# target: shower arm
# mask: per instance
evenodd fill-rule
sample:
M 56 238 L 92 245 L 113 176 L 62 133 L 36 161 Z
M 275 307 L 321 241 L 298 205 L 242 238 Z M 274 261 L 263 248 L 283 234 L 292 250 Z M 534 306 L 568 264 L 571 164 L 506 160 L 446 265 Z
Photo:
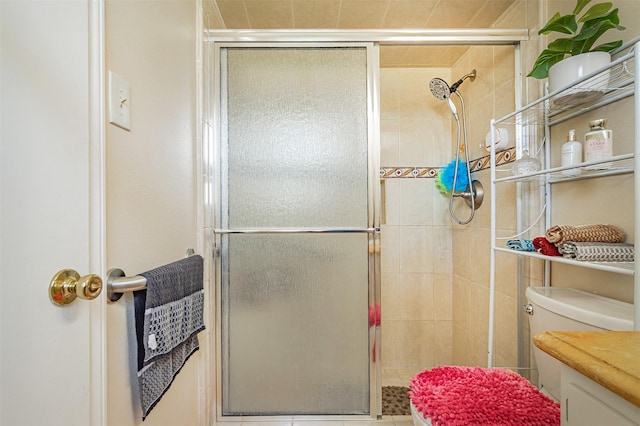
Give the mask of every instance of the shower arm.
M 472 83 L 475 80 L 476 76 L 476 71 L 474 68 L 471 72 L 465 75 L 450 87 L 451 94 L 452 93 L 456 92 L 458 87 L 463 83 L 465 79 L 469 78 Z

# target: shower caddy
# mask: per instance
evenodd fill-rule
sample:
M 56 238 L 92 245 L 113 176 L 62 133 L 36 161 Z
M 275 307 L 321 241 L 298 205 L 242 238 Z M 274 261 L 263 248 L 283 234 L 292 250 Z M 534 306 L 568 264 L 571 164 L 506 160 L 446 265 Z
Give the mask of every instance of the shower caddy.
M 497 170 L 495 146 L 491 147 L 490 163 L 491 169 L 491 241 L 488 358 L 488 367 L 493 365 L 494 308 L 495 304 L 496 253 L 507 253 L 518 257 L 518 307 L 523 306 L 521 259 L 528 258 L 542 259 L 545 265 L 544 285 L 549 286 L 551 263 L 556 262 L 618 274 L 633 276 L 634 294 L 634 330 L 640 330 L 640 277 L 637 254 L 633 263 L 595 262 L 577 261 L 560 257 L 545 256 L 536 252 L 516 251 L 505 247 L 505 240 L 496 237 L 496 199 L 498 195 L 498 186 L 507 183 L 525 183 L 533 180 L 542 181 L 544 188 L 544 229 L 551 227 L 552 189 L 555 184 L 570 181 L 633 173 L 634 205 L 626 202 L 626 207 L 634 209 L 634 244 L 640 244 L 640 174 L 636 173 L 640 159 L 640 78 L 640 64 L 636 59 L 640 46 L 640 36 L 619 48 L 613 55 L 611 64 L 583 77 L 571 85 L 548 94 L 527 105 L 491 122 L 491 134 L 495 134 L 496 126 L 513 126 L 520 149 L 525 149 L 544 138 L 544 155 L 540 170 L 516 176 Z M 550 131 L 553 126 L 596 109 L 619 101 L 628 97 L 633 97 L 633 110 L 629 112 L 629 119 L 633 119 L 634 135 L 633 151 L 600 161 L 584 162 L 577 165 L 558 167 L 551 167 Z M 523 361 L 522 315 L 518 311 L 518 367 L 522 368 Z M 580 176 L 565 176 L 561 171 L 582 168 Z M 522 223 L 520 207 L 518 205 L 517 233 L 528 226 Z M 610 164 L 607 169 L 589 170 L 584 167 L 602 163 Z M 584 95 L 594 94 L 597 89 L 603 92 L 598 98 L 585 101 Z M 603 81 L 606 85 L 605 90 L 600 88 Z M 525 196 L 519 185 L 517 191 Z M 571 96 L 578 98 L 572 103 Z M 620 206 L 625 206 L 623 199 Z

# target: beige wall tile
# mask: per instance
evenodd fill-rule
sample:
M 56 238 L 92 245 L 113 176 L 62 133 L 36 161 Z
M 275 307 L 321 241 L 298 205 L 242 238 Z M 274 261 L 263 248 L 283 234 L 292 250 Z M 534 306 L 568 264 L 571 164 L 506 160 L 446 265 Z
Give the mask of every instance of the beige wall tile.
M 385 189 L 385 205 L 383 206 L 385 210 L 385 219 L 386 225 L 400 226 L 403 223 L 401 223 L 402 189 L 404 183 L 404 179 L 386 179 L 384 185 Z
M 381 272 L 385 272 L 398 273 L 400 270 L 399 264 L 400 250 L 400 242 L 399 227 L 395 226 L 383 225 L 381 228 Z
M 404 321 L 392 320 L 385 319 L 383 312 L 382 325 L 382 341 L 381 352 L 383 367 L 388 368 L 396 368 L 405 366 L 405 352 L 406 334 Z
M 428 135 L 430 125 L 423 120 L 418 120 L 408 117 L 398 120 L 398 139 L 399 143 L 398 166 L 412 166 L 429 165 L 430 151 L 431 145 L 425 135 Z
M 399 263 L 401 273 L 424 273 L 433 271 L 433 261 L 432 232 L 431 228 L 426 226 L 401 226 L 399 233 L 400 254 Z
M 484 3 L 476 1 L 471 2 L 467 0 L 441 0 L 438 4 L 432 15 L 427 22 L 427 28 L 463 28 L 473 17 L 477 15 Z
M 475 228 L 470 233 L 471 237 L 469 254 L 471 275 L 469 278 L 475 283 L 482 287 L 488 288 L 490 277 L 490 256 L 491 250 L 490 229 L 484 228 Z
M 249 18 L 250 28 L 269 29 L 288 29 L 293 28 L 293 18 L 291 4 L 291 0 L 243 0 Z M 259 21 L 252 19 L 252 17 L 259 17 Z
M 434 319 L 437 321 L 453 321 L 453 277 L 449 274 L 434 274 L 433 278 L 434 280 Z
M 415 368 L 423 368 L 432 367 L 434 363 L 434 321 L 407 321 L 407 332 L 405 344 L 408 349 L 407 352 L 406 365 Z
M 442 226 L 435 226 L 431 228 L 433 233 L 432 235 L 433 239 L 432 241 L 433 249 L 433 273 L 440 274 L 449 277 L 450 282 L 453 261 L 452 244 L 452 236 L 450 227 Z
M 474 337 L 478 339 L 486 339 L 489 319 L 489 293 L 486 288 L 486 287 L 473 283 L 469 285 L 469 305 L 467 313 L 468 317 L 468 332 Z
M 380 149 L 380 161 L 383 166 L 389 166 L 391 167 L 399 165 L 399 132 L 397 126 L 397 121 L 395 120 L 382 119 L 381 122 Z
M 487 1 L 479 12 L 470 22 L 469 27 L 472 28 L 484 28 L 492 26 L 495 21 L 513 4 L 513 0 L 490 0 L 492 1 Z
M 340 11 L 341 0 L 291 0 L 292 14 L 292 20 L 295 28 L 336 28 Z
M 383 22 L 384 27 L 389 28 L 423 28 L 437 3 L 435 0 L 391 0 L 389 7 Z
M 405 67 L 407 63 L 408 51 L 408 47 L 404 46 L 380 46 L 380 66 L 384 69 L 401 67 Z
M 453 361 L 453 321 L 434 321 L 434 366 L 443 365 L 452 365 Z
M 399 118 L 399 99 L 401 95 L 398 85 L 399 75 L 397 69 L 382 68 L 380 71 L 380 111 L 382 119 L 395 119 Z
M 516 0 L 492 26 L 495 28 L 527 28 L 527 15 L 526 13 L 529 3 L 535 2 L 539 3 L 541 0 Z
M 471 284 L 469 281 L 462 277 L 454 274 L 453 279 L 453 320 L 454 330 L 460 329 L 467 330 L 469 329 L 471 319 L 469 314 L 472 302 L 470 298 Z
M 400 215 L 400 222 L 403 226 L 412 225 L 431 225 L 433 221 L 433 211 L 431 207 L 434 185 L 432 179 L 404 179 L 401 184 Z
M 219 9 L 225 18 L 225 28 L 250 28 L 250 26 L 247 13 L 243 2 L 235 0 L 216 0 Z
M 457 226 L 452 228 L 453 242 L 452 246 L 453 270 L 454 277 L 457 275 L 463 277 L 471 277 L 471 272 L 470 267 L 471 263 L 469 254 L 470 248 L 471 233 L 470 228 L 466 227 Z
M 516 256 L 501 252 L 496 252 L 496 282 L 495 280 L 496 291 L 515 298 L 517 294 L 517 256 Z M 523 262 L 526 262 L 526 258 Z
M 515 67 L 514 54 L 515 48 L 512 46 L 493 46 L 494 66 L 494 86 L 499 88 L 508 83 L 510 90 L 506 93 L 498 91 L 497 98 L 506 98 L 513 99 L 513 94 L 515 90 L 515 86 L 514 82 L 515 78 Z
M 417 321 L 434 320 L 434 285 L 433 274 L 401 274 L 401 308 L 400 319 L 404 320 Z
M 397 273 L 381 273 L 381 298 L 382 318 L 389 321 L 394 320 L 401 320 L 402 308 L 403 299 L 401 274 Z
M 497 292 L 495 301 L 494 350 L 505 362 L 502 366 L 516 366 L 518 362 L 517 349 L 517 317 L 519 313 L 519 307 L 515 298 L 509 297 Z
M 388 5 L 388 0 L 342 0 L 342 2 L 338 24 L 338 28 L 353 29 L 373 29 L 380 28 Z

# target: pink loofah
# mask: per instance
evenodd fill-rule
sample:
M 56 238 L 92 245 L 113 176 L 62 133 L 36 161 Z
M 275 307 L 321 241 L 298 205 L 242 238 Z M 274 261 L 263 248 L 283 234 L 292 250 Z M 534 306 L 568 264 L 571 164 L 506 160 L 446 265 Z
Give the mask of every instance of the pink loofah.
M 560 425 L 560 406 L 542 393 L 523 377 L 509 370 L 456 366 L 445 366 L 423 371 L 414 377 L 411 382 L 409 395 L 414 406 L 426 418 L 430 418 L 433 425 L 459 426 L 482 425 Z

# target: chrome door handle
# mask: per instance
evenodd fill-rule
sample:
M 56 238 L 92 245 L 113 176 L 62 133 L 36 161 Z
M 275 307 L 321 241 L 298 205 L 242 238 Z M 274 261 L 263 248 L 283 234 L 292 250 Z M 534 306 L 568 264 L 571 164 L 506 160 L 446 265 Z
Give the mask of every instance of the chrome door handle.
M 87 300 L 92 300 L 98 297 L 102 289 L 102 281 L 100 277 L 94 274 L 87 275 L 82 277 L 74 270 L 70 269 L 64 269 L 55 274 L 50 283 L 49 288 L 49 295 L 52 302 L 59 306 L 64 306 L 70 304 L 78 297 Z

